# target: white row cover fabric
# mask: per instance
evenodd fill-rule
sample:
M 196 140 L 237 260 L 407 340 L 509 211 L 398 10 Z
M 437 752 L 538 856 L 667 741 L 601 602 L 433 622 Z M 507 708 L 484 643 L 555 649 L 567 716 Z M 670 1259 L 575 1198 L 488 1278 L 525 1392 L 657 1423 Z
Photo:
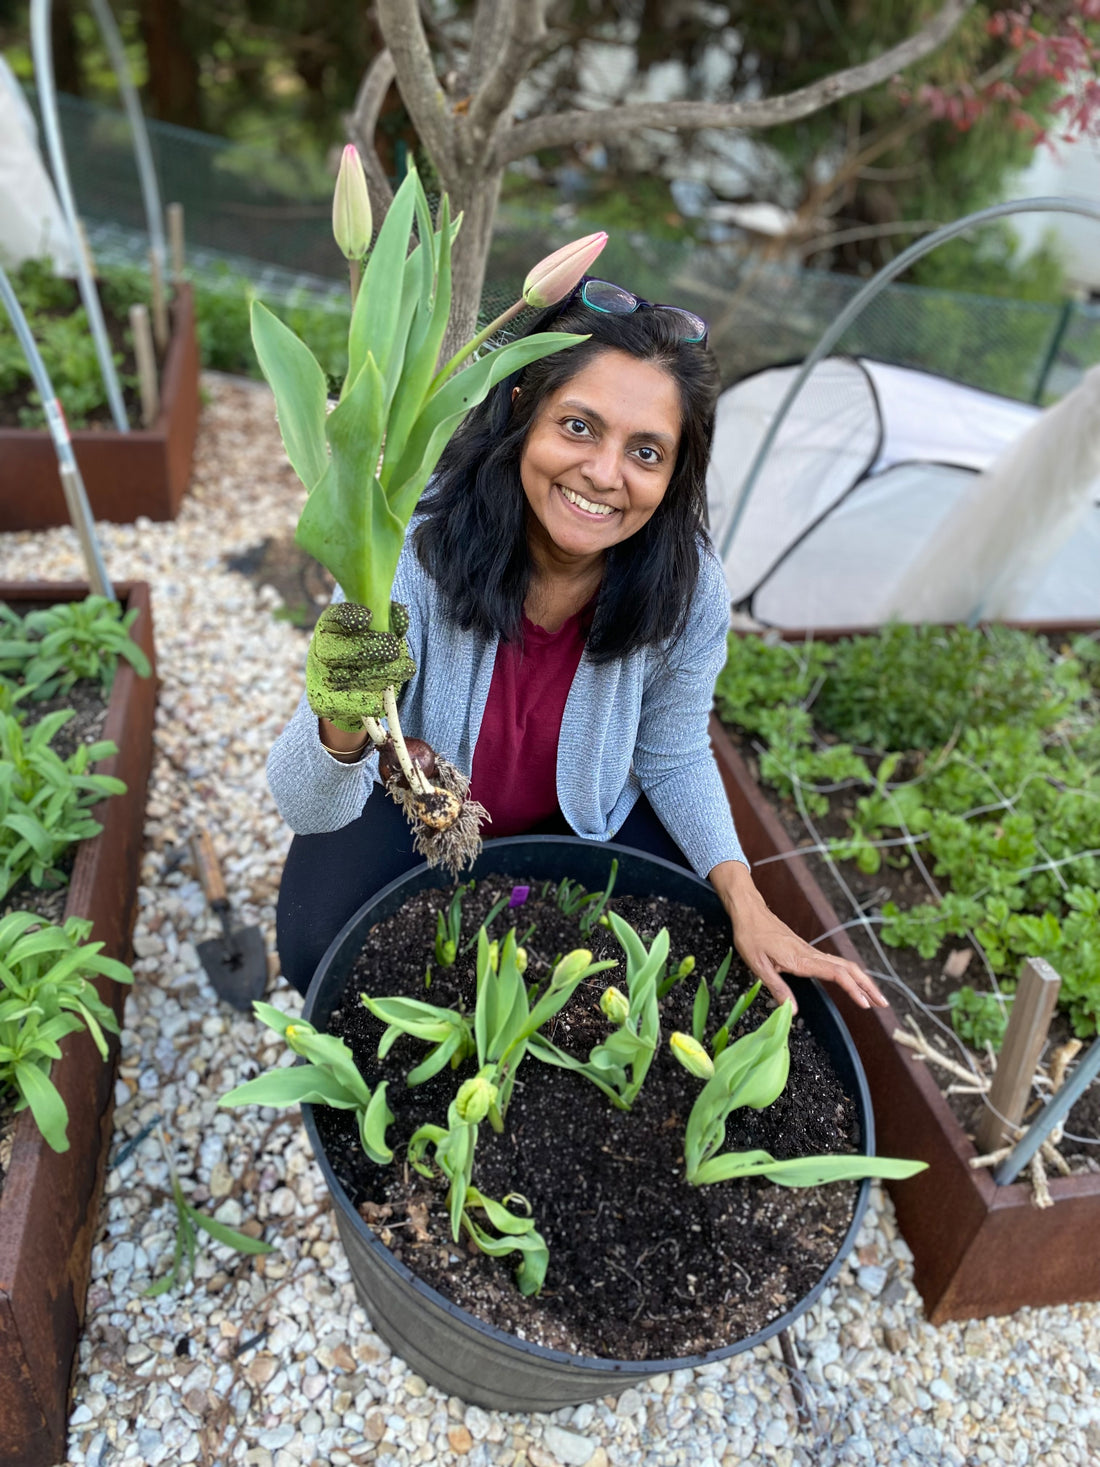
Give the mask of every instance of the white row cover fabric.
M 77 270 L 66 220 L 39 151 L 36 120 L 10 68 L 0 55 L 0 264 L 11 270 L 28 258 L 50 257 L 58 274 L 72 276 Z
M 734 605 L 764 624 L 797 628 L 877 624 L 893 616 L 908 620 L 966 619 L 972 615 L 1052 619 L 1100 616 L 1100 382 L 1095 373 L 1050 413 L 921 372 L 862 359 L 831 358 L 819 365 L 796 398 L 757 480 L 724 563 Z M 765 370 L 735 385 L 721 397 L 707 493 L 713 535 L 720 545 L 757 446 L 798 367 Z

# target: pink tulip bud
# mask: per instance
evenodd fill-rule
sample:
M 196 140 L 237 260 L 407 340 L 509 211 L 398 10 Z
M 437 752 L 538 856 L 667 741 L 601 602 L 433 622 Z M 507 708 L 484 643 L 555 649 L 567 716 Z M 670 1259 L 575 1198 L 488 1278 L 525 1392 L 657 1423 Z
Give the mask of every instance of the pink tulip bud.
M 343 148 L 333 201 L 333 233 L 338 246 L 348 260 L 362 260 L 370 246 L 372 231 L 372 213 L 363 165 L 356 146 L 350 143 Z
M 541 261 L 527 275 L 523 287 L 523 297 L 527 305 L 535 307 L 546 307 L 560 302 L 576 287 L 607 242 L 607 232 L 599 231 L 564 246 Z

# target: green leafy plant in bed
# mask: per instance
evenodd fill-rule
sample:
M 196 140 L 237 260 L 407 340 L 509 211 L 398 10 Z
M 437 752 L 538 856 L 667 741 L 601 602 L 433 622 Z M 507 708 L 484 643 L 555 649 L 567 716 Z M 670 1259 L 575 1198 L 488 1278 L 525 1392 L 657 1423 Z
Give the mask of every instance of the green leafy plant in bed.
M 72 710 L 59 710 L 44 717 L 28 731 L 16 716 L 0 714 L 0 898 L 25 877 L 36 887 L 62 884 L 66 878 L 57 863 L 72 844 L 98 834 L 102 827 L 89 813 L 88 807 L 108 795 L 125 793 L 126 785 L 116 777 L 88 772 L 91 764 L 118 751 L 110 741 L 82 745 L 64 759 L 50 745 L 59 730 L 74 716 Z
M 524 1295 L 540 1292 L 550 1256 L 526 1198 L 511 1192 L 499 1202 L 482 1194 L 475 1181 L 478 1132 L 485 1122 L 502 1134 L 519 1068 L 527 1056 L 572 1071 L 594 1084 L 617 1109 L 630 1110 L 644 1084 L 661 1042 L 657 987 L 667 978 L 669 933 L 663 928 L 649 944 L 618 914 L 605 910 L 615 872 L 605 891 L 591 896 L 573 882 L 543 892 L 569 914 L 588 916 L 610 931 L 624 954 L 626 994 L 613 985 L 604 989 L 598 1006 L 609 1023 L 609 1035 L 592 1047 L 586 1061 L 567 1052 L 543 1033 L 586 980 L 616 966 L 614 959 L 595 960 L 589 949 L 574 949 L 555 963 L 544 985 L 526 980 L 526 962 L 514 928 L 501 940 L 489 941 L 486 920 L 478 931 L 473 1014 L 400 996 L 361 995 L 362 1004 L 385 1025 L 377 1056 L 383 1060 L 399 1038 L 430 1044 L 429 1054 L 406 1072 L 407 1085 L 419 1085 L 450 1068 L 473 1067 L 448 1104 L 445 1124 L 421 1124 L 407 1141 L 406 1161 L 424 1177 L 443 1176 L 453 1240 L 466 1233 L 476 1249 L 497 1257 L 518 1251 L 517 1285 Z M 730 952 L 712 982 L 700 981 L 693 1006 L 693 1035 L 673 1034 L 671 1048 L 693 1073 L 709 1081 L 692 1110 L 685 1134 L 686 1178 L 692 1185 L 760 1174 L 793 1187 L 872 1176 L 903 1177 L 923 1169 L 922 1163 L 862 1156 L 828 1156 L 779 1161 L 764 1152 L 715 1155 L 724 1141 L 726 1118 L 737 1105 L 770 1105 L 787 1084 L 791 1006 L 785 1004 L 751 1034 L 731 1037 L 761 985 L 738 997 L 711 1037 L 709 1053 L 702 1043 L 730 967 Z M 377 1165 L 394 1160 L 384 1135 L 393 1118 L 384 1100 L 385 1081 L 369 1089 L 343 1039 L 325 1035 L 265 1004 L 256 1003 L 256 1017 L 282 1035 L 305 1063 L 269 1071 L 222 1096 L 220 1105 L 293 1105 L 305 1100 L 358 1110 L 362 1148 Z M 441 940 L 458 944 L 461 896 L 469 888 L 461 886 L 440 926 Z M 674 973 L 677 982 L 691 969 L 685 961 Z
M 53 1061 L 61 1056 L 60 1040 L 70 1033 L 87 1028 L 104 1060 L 109 1055 L 104 1030 L 115 1035 L 120 1031 L 113 1011 L 102 1002 L 92 980 L 98 974 L 122 983 L 132 983 L 132 973 L 126 965 L 102 955 L 102 942 L 88 943 L 92 922 L 72 917 L 61 926 L 45 924 L 33 913 L 15 910 L 0 920 L 0 1096 L 13 1100 L 16 1112 L 29 1107 L 43 1138 L 55 1151 L 67 1151 L 68 1110 L 50 1075 Z
M 152 669 L 144 652 L 133 639 L 129 632 L 140 613 L 136 608 L 124 612 L 119 602 L 100 595 L 91 595 L 80 601 L 63 602 L 44 610 L 30 612 L 22 619 L 23 653 L 18 642 L 6 640 L 0 647 L 0 660 L 24 658 L 20 670 L 24 684 L 31 688 L 33 698 L 47 698 L 66 693 L 80 680 L 96 681 L 105 697 L 109 695 L 120 659 L 129 663 L 141 677 L 148 677 Z
M 138 612 L 124 612 L 118 603 L 101 596 L 90 596 L 81 601 L 65 602 L 21 616 L 0 602 L 0 898 L 26 877 L 32 886 L 57 885 L 66 879 L 59 863 L 72 844 L 98 834 L 101 828 L 88 809 L 107 795 L 125 793 L 126 785 L 117 778 L 91 772 L 93 763 L 118 752 L 109 740 L 81 745 L 64 758 L 52 745 L 58 734 L 75 715 L 73 709 L 58 709 L 36 719 L 35 701 L 68 693 L 79 682 L 95 682 L 102 697 L 108 696 L 120 658 L 130 663 L 141 677 L 150 675 L 148 659 L 129 633 Z
M 12 283 L 51 379 L 57 388 L 70 428 L 86 428 L 94 415 L 107 407 L 106 391 L 87 318 L 73 282 L 56 278 L 48 261 L 28 260 L 12 273 Z M 45 420 L 30 369 L 6 312 L 0 318 L 0 396 L 26 395 L 28 403 L 19 410 L 20 427 L 45 428 Z M 120 379 L 125 388 L 136 388 L 136 376 L 123 373 Z M 125 309 L 139 297 L 130 293 L 119 314 L 125 319 Z M 116 367 L 124 365 L 121 353 L 114 353 Z
M 829 842 L 833 856 L 854 861 L 865 874 L 921 860 L 942 894 L 905 908 L 891 901 L 882 906 L 882 941 L 932 960 L 948 938 L 976 937 L 993 972 L 1009 990 L 1023 957 L 1044 956 L 1062 975 L 1061 1001 L 1078 1035 L 1092 1035 L 1100 1021 L 1100 645 L 1094 637 L 1078 636 L 1055 648 L 1040 636 L 1002 627 L 983 629 L 890 625 L 878 633 L 808 647 L 731 636 L 729 657 L 715 690 L 720 716 L 753 737 L 759 756 L 760 777 L 813 818 L 827 813 L 831 796 L 840 796 L 850 836 Z M 972 1004 L 952 1008 L 958 1032 L 973 1026 Z

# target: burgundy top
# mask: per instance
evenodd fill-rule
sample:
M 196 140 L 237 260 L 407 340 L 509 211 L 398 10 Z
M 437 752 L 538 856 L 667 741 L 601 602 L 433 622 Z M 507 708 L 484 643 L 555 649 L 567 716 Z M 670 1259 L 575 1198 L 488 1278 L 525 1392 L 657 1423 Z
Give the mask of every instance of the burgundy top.
M 494 837 L 521 834 L 558 814 L 556 772 L 558 739 L 567 698 L 582 655 L 595 604 L 595 596 L 587 606 L 564 622 L 556 632 L 550 632 L 522 616 L 522 641 L 498 644 L 489 693 L 475 748 L 471 777 L 471 795 L 487 807 L 493 821 L 484 834 Z

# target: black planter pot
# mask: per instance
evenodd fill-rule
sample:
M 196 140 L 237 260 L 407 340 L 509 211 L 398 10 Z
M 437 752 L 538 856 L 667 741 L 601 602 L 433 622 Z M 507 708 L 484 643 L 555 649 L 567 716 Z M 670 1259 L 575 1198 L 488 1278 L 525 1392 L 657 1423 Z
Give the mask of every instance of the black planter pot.
M 430 1288 L 393 1256 L 359 1215 L 337 1179 L 319 1139 L 312 1106 L 302 1105 L 307 1134 L 335 1203 L 337 1223 L 359 1295 L 374 1327 L 396 1353 L 431 1383 L 469 1403 L 510 1411 L 550 1411 L 621 1391 L 659 1373 L 702 1365 L 754 1347 L 788 1326 L 817 1300 L 852 1248 L 866 1206 L 870 1183 L 862 1182 L 851 1224 L 825 1274 L 801 1301 L 758 1333 L 701 1355 L 673 1359 L 630 1361 L 574 1355 L 528 1342 L 485 1323 Z M 525 836 L 491 841 L 472 869 L 474 878 L 501 873 L 521 881 L 572 878 L 593 891 L 606 886 L 612 857 L 620 862 L 614 895 L 662 895 L 724 921 L 722 908 L 710 886 L 680 866 L 613 844 L 597 844 L 566 836 Z M 415 893 L 452 884 L 444 872 L 423 866 L 392 882 L 359 910 L 332 943 L 318 967 L 305 1001 L 304 1017 L 324 1030 L 370 927 L 394 914 Z M 839 1077 L 857 1103 L 863 1152 L 873 1154 L 873 1121 L 866 1081 L 852 1041 L 830 998 L 813 981 L 795 980 L 800 1016 L 826 1050 Z

